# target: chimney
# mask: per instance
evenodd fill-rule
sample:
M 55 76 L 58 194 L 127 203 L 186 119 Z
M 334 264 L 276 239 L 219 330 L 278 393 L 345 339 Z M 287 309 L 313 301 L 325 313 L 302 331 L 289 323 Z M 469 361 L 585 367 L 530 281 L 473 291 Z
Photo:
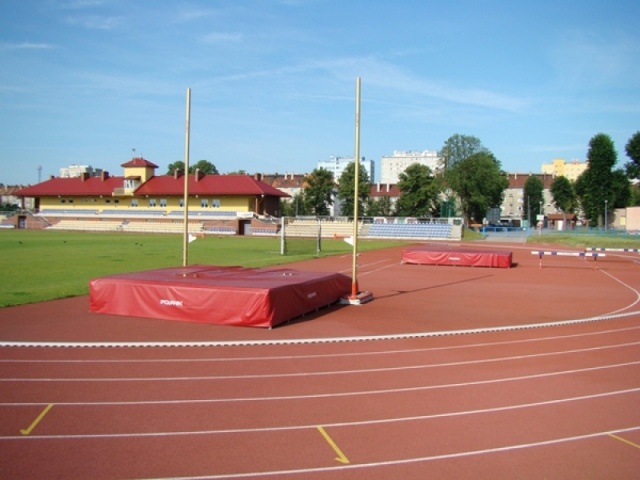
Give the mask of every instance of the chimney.
M 199 169 L 196 169 L 194 175 L 196 183 L 197 182 L 206 175 Z
M 174 179 L 179 179 L 182 175 L 182 171 L 179 169 L 174 169 L 173 174 Z
M 106 181 L 109 177 L 109 172 L 103 170 L 101 173 L 101 179 L 102 181 Z
M 262 181 L 262 174 L 260 173 L 255 173 L 254 178 L 258 181 Z
M 88 172 L 82 172 L 81 177 L 82 181 L 86 181 L 90 176 Z

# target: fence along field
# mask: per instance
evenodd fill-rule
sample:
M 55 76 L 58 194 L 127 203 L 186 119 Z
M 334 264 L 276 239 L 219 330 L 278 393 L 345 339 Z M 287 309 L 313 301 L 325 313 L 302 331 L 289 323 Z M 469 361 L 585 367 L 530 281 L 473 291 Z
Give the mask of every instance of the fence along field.
M 133 234 L 45 231 L 8 230 L 0 232 L 0 266 L 5 276 L 0 294 L 0 307 L 23 304 L 88 294 L 88 282 L 92 278 L 111 274 L 182 265 L 183 245 L 182 236 L 166 234 Z M 189 264 L 254 267 L 264 267 L 315 258 L 315 249 L 304 248 L 301 253 L 281 254 L 281 239 L 277 237 L 242 237 L 208 236 L 189 243 Z M 339 239 L 323 239 L 321 256 L 351 253 L 351 246 Z M 361 250 L 383 248 L 404 243 L 396 241 L 361 241 Z

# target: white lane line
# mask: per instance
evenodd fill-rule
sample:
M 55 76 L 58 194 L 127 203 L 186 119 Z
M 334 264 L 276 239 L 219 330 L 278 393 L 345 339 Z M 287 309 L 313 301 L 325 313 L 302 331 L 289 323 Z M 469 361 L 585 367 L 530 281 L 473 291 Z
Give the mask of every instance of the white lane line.
M 54 402 L 57 406 L 87 406 L 150 405 L 193 404 L 252 402 L 263 402 L 293 400 L 302 400 L 324 398 L 332 398 L 390 394 L 469 387 L 540 379 L 620 368 L 640 365 L 640 360 L 636 361 L 576 369 L 516 376 L 485 380 L 478 380 L 445 384 L 426 385 L 388 389 L 358 390 L 341 392 L 255 397 L 243 397 L 221 398 L 162 400 L 121 401 L 71 402 L 58 401 Z M 31 406 L 44 404 L 41 402 L 0 402 L 0 407 Z
M 589 317 L 580 319 L 518 325 L 486 327 L 480 328 L 455 330 L 367 336 L 307 338 L 295 339 L 260 340 L 219 341 L 152 342 L 40 342 L 0 341 L 0 347 L 27 347 L 76 348 L 128 348 L 151 347 L 227 347 L 301 345 L 308 344 L 345 343 L 364 341 L 399 340 L 485 333 L 505 332 L 552 327 L 570 326 L 587 323 L 626 318 L 640 315 L 640 311 L 621 313 L 613 315 Z
M 586 440 L 640 430 L 640 425 L 622 429 L 596 432 L 588 434 L 557 438 L 543 441 L 510 445 L 485 449 L 403 459 L 357 464 L 351 464 L 327 467 L 306 468 L 272 471 L 252 472 L 221 474 L 215 474 L 203 476 L 194 476 L 148 479 L 149 480 L 212 480 L 265 477 L 333 472 L 337 473 L 347 470 L 351 470 L 403 465 L 467 457 L 479 455 L 484 455 L 545 446 L 549 446 L 564 443 Z
M 609 313 L 609 315 L 618 314 L 616 313 L 622 312 L 631 308 L 638 304 L 640 301 L 640 292 L 635 288 L 629 285 L 608 272 L 602 270 L 598 270 L 602 273 L 608 276 L 626 288 L 630 290 L 635 293 L 636 297 L 635 301 L 631 303 L 627 306 L 619 309 L 615 311 Z
M 481 348 L 522 344 L 538 342 L 544 342 L 622 333 L 640 330 L 640 326 L 629 327 L 571 334 L 539 337 L 504 341 L 486 342 L 448 346 L 419 348 L 354 352 L 339 352 L 319 354 L 280 355 L 264 356 L 207 358 L 192 358 L 166 357 L 154 359 L 14 359 L 0 359 L 0 363 L 31 364 L 76 364 L 113 364 L 180 363 L 199 363 L 256 362 L 290 360 L 316 359 L 321 358 L 358 357 L 420 353 L 454 350 Z
M 625 395 L 636 394 L 640 393 L 640 387 L 629 389 L 543 401 L 470 410 L 401 417 L 394 417 L 346 422 L 335 422 L 331 423 L 323 422 L 323 427 L 330 428 L 338 428 L 364 426 L 419 421 L 494 413 L 551 406 L 575 402 L 592 400 Z M 132 432 L 88 434 L 57 434 L 34 436 L 30 436 L 29 439 L 92 439 L 130 437 L 134 438 L 151 437 L 190 436 L 247 433 L 255 433 L 309 430 L 317 428 L 317 423 L 295 425 L 222 429 L 214 430 L 178 431 L 150 432 Z M 14 435 L 16 436 L 0 436 L 0 440 L 18 440 L 25 437 Z M 56 404 L 58 407 L 65 404 Z
M 577 349 L 502 357 L 494 357 L 485 359 L 425 364 L 342 370 L 308 371 L 285 373 L 225 375 L 157 377 L 58 377 L 54 378 L 48 377 L 0 377 L 0 383 L 31 382 L 131 382 L 173 381 L 198 381 L 221 380 L 256 379 L 286 378 L 318 376 L 349 375 L 354 374 L 391 372 L 464 366 L 542 358 L 552 356 L 566 355 L 599 351 L 630 347 L 640 345 L 640 341 L 620 344 L 607 345 Z

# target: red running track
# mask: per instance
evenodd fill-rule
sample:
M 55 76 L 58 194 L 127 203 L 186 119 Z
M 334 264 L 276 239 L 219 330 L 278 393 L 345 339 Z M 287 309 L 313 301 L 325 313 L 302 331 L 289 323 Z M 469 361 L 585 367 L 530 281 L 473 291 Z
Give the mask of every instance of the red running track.
M 359 262 L 361 288 L 373 290 L 376 300 L 363 306 L 332 307 L 287 326 L 267 331 L 129 319 L 97 318 L 76 307 L 81 300 L 52 302 L 43 318 L 37 317 L 34 306 L 0 310 L 0 338 L 7 341 L 105 341 L 201 342 L 210 346 L 191 347 L 101 348 L 1 347 L 0 366 L 0 478 L 294 478 L 298 479 L 469 478 L 636 478 L 640 462 L 640 344 L 638 256 L 613 255 L 597 261 L 566 257 L 540 267 L 527 248 L 514 248 L 515 269 L 400 266 L 398 249 L 362 255 Z M 299 268 L 348 269 L 350 258 L 310 261 Z M 225 346 L 217 342 L 245 342 Z

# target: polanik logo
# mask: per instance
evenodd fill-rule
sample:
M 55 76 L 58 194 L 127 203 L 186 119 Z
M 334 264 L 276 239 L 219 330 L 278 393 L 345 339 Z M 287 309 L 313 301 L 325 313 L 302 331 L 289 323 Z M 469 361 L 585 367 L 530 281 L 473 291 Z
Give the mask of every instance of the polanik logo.
M 173 300 L 161 299 L 160 302 L 161 305 L 168 306 L 173 306 L 182 307 L 183 305 L 183 301 L 179 300 Z

